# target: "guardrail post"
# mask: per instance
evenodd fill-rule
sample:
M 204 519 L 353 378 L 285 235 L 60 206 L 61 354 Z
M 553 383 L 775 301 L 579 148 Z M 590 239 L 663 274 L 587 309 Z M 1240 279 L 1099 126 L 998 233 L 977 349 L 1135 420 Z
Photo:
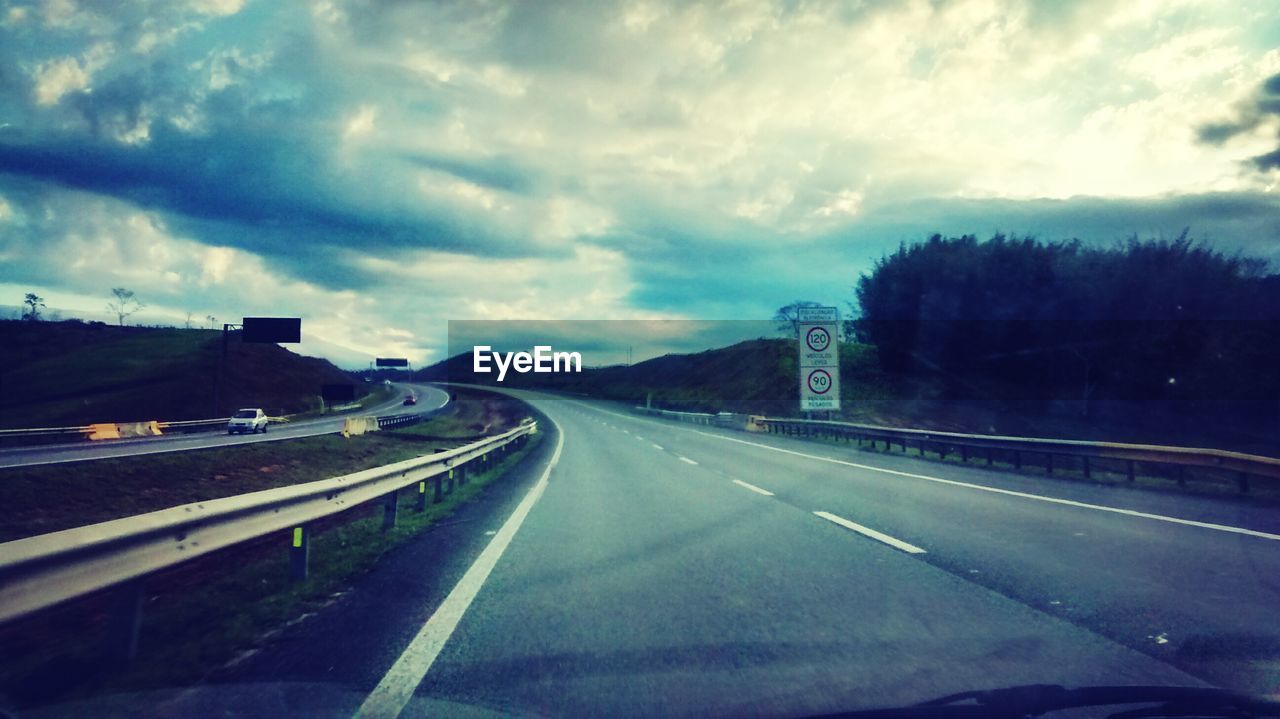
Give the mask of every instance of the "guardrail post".
M 382 526 L 382 531 L 387 531 L 394 528 L 397 522 L 398 508 L 398 491 L 392 491 L 386 495 L 384 502 L 384 512 Z
M 137 657 L 139 637 L 142 620 L 142 608 L 144 596 L 142 579 L 135 579 L 121 585 L 113 594 L 107 628 L 105 653 L 108 661 L 114 664 L 127 664 Z
M 968 453 L 968 449 L 967 445 L 961 445 L 960 449 L 961 451 L 961 455 L 962 463 L 967 464 L 969 459 Z
M 1248 474 L 1242 471 L 1238 473 L 1238 484 L 1241 493 L 1249 493 L 1249 481 Z
M 1089 456 L 1085 455 L 1082 458 L 1082 468 L 1084 476 L 1087 480 L 1091 478 L 1091 468 Z
M 302 581 L 307 579 L 309 567 L 309 531 L 305 525 L 293 528 L 292 533 L 292 538 L 289 555 L 289 578 L 294 581 Z
M 1047 475 L 1053 475 L 1053 454 L 1045 454 L 1045 466 Z
M 1136 481 L 1135 470 L 1135 462 L 1132 460 L 1127 460 L 1126 465 L 1127 463 L 1126 471 L 1127 469 L 1127 480 L 1131 483 Z
M 993 452 L 991 448 L 987 448 L 986 453 L 986 463 L 989 467 L 993 465 Z
M 438 504 L 443 502 L 443 493 L 444 473 L 438 474 L 434 477 L 434 494 L 433 503 Z M 449 473 L 451 474 L 453 470 L 450 468 Z
M 416 512 L 421 513 L 425 511 L 427 502 L 426 501 L 426 481 L 424 479 L 418 483 L 418 490 L 416 504 L 415 508 Z
M 1020 451 L 1014 450 L 1014 464 L 1016 470 L 1022 470 L 1022 459 Z
M 455 471 L 461 471 L 461 464 L 449 470 L 447 481 L 445 487 L 445 494 L 452 494 L 454 490 L 455 480 Z
M 1177 484 L 1181 487 L 1185 487 L 1186 483 L 1186 474 L 1184 465 L 1177 465 L 1176 476 Z

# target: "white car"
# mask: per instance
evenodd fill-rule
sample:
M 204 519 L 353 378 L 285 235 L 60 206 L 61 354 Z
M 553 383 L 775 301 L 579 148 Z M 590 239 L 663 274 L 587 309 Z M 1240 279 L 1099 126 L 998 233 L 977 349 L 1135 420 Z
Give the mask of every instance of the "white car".
M 261 408 L 245 408 L 237 411 L 230 419 L 227 426 L 227 434 L 233 434 L 247 432 L 258 432 L 267 433 L 269 419 Z

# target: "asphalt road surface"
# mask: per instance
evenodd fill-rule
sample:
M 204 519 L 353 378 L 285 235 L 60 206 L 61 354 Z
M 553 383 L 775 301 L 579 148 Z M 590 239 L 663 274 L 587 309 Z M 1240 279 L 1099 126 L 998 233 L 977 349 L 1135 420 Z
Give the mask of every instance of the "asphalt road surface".
M 279 424 L 271 424 L 267 433 L 228 435 L 224 430 L 131 439 L 94 442 L 80 441 L 73 443 L 0 449 L 0 468 L 82 461 L 112 457 L 180 451 L 323 435 L 339 432 L 348 413 Z M 448 401 L 448 394 L 437 388 L 424 385 L 396 384 L 398 391 L 392 399 L 356 413 L 362 415 L 384 415 L 421 413 L 441 407 Z M 403 406 L 403 396 L 412 391 L 419 400 L 415 406 Z
M 537 454 L 513 477 L 395 553 L 331 605 L 194 687 L 151 698 L 157 716 L 220 713 L 269 716 L 795 716 L 915 703 L 955 692 L 1036 683 L 1067 685 L 1216 685 L 1246 691 L 1275 692 L 1280 671 L 1280 515 L 1273 509 L 1241 502 L 1052 480 L 635 416 L 591 402 L 542 398 L 534 404 L 554 421 Z

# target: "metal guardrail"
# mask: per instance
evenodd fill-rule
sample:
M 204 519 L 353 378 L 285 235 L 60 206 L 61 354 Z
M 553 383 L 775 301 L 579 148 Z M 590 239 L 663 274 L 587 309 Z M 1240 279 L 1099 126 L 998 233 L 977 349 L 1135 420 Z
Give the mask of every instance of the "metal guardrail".
M 1006 453 L 1016 469 L 1021 470 L 1027 455 L 1041 458 L 1047 474 L 1054 474 L 1054 457 L 1078 457 L 1083 475 L 1090 479 L 1098 460 L 1120 462 L 1129 481 L 1135 481 L 1137 464 L 1167 465 L 1175 468 L 1179 485 L 1186 483 L 1184 467 L 1206 468 L 1235 473 L 1240 492 L 1248 492 L 1251 477 L 1280 479 L 1280 459 L 1223 450 L 1109 442 L 1017 437 L 882 427 L 873 425 L 832 421 L 775 418 L 754 416 L 747 423 L 768 433 L 807 437 L 821 437 L 859 442 L 871 441 L 873 449 L 883 440 L 887 452 L 897 443 L 905 453 L 909 445 L 914 444 L 922 453 L 933 451 L 943 458 L 955 453 L 968 463 L 972 451 L 993 465 L 996 452 Z M 719 418 L 739 416 L 676 412 L 638 407 L 637 412 L 698 424 L 713 424 L 742 427 L 740 422 L 718 422 Z
M 94 424 L 77 427 L 0 429 L 0 438 L 11 437 L 51 437 L 76 434 L 90 436 L 101 427 L 112 426 L 153 425 L 161 430 L 168 429 L 191 430 L 224 428 L 229 421 L 230 417 L 197 420 L 113 423 Z M 279 417 L 268 417 L 269 421 L 275 423 L 282 423 L 290 421 L 289 415 Z
M 380 428 L 397 427 L 408 426 L 419 423 L 430 415 L 426 413 L 421 414 L 381 416 L 376 418 Z
M 692 424 L 703 425 L 712 425 L 717 415 L 704 413 L 681 412 L 647 407 L 636 407 L 635 410 L 641 413 L 665 418 Z
M 83 427 L 36 428 L 0 429 L 0 437 L 13 436 L 40 436 L 83 433 L 90 431 L 87 425 Z
M 459 483 L 465 483 L 466 466 L 473 462 L 488 463 L 487 454 L 523 445 L 538 428 L 531 420 L 515 429 L 448 451 L 328 479 L 190 504 L 0 544 L 0 622 L 11 620 L 175 566 L 209 553 L 294 528 L 294 572 L 300 555 L 304 577 L 307 547 L 303 541 L 309 524 L 375 500 L 385 499 L 384 528 L 394 525 L 399 491 L 418 484 L 418 510 L 425 509 L 427 481 L 434 480 L 434 502 L 442 501 L 445 477 L 452 492 L 455 470 L 459 471 Z

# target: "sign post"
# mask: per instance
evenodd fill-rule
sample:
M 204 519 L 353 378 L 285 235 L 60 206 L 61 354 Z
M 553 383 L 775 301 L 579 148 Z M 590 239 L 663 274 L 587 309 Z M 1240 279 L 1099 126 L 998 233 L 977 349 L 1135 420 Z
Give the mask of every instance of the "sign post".
M 838 346 L 838 307 L 810 307 L 798 308 L 800 405 L 801 411 L 838 411 L 840 407 L 840 392 Z

